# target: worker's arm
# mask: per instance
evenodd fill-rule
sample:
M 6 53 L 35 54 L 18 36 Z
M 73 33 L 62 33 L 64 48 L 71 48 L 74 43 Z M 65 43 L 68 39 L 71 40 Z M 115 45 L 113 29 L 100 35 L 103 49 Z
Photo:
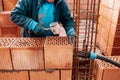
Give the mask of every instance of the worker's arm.
M 29 25 L 31 21 L 33 22 L 37 22 L 29 17 L 31 12 L 30 11 L 30 10 L 32 6 L 33 5 L 29 3 L 32 3 L 32 0 L 18 0 L 17 4 L 16 5 L 12 11 L 10 17 L 13 22 L 18 25 L 26 29 L 28 29 L 28 25 Z
M 75 26 L 73 18 L 72 19 L 70 11 L 65 1 L 63 0 L 61 4 L 60 13 L 60 20 L 63 25 L 64 29 L 65 28 L 67 35 L 67 36 L 71 36 L 72 34 L 72 36 L 76 34 L 74 34 L 75 32 Z

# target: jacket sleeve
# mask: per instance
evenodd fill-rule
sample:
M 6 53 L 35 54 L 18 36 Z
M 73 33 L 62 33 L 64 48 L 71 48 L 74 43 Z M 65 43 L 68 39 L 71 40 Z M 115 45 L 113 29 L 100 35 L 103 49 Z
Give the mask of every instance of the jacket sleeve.
M 31 8 L 31 4 L 30 4 L 32 0 L 18 0 L 17 4 L 16 5 L 12 11 L 10 15 L 10 19 L 16 24 L 20 26 L 22 26 L 22 27 L 27 29 L 29 24 L 32 20 L 29 16 L 30 8 Z
M 75 26 L 73 18 L 71 17 L 71 13 L 65 1 L 63 0 L 61 4 L 60 13 L 60 20 L 63 25 L 65 29 L 67 34 L 70 34 L 72 32 L 73 33 L 74 32 L 75 34 Z

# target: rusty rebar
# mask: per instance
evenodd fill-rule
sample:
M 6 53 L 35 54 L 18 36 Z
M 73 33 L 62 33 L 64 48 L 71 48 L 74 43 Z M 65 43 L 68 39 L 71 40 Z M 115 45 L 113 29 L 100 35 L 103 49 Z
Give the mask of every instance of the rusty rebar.
M 94 46 L 94 53 L 96 49 L 96 47 L 97 35 L 98 30 L 97 32 L 98 24 L 98 19 L 99 15 L 100 5 L 101 0 L 98 0 L 97 9 L 96 15 L 97 13 L 96 18 L 96 30 L 95 39 L 94 43 L 95 41 Z

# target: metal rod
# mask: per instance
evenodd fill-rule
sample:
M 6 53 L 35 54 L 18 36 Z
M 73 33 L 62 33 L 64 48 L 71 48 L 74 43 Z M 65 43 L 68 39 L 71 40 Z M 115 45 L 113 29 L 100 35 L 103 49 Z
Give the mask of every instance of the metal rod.
M 93 36 L 94 26 L 95 28 L 94 23 L 94 16 L 92 16 L 92 27 L 91 40 L 90 48 L 92 49 L 89 50 L 92 50 L 93 39 L 94 41 L 93 37 L 94 38 Z M 95 15 L 95 6 L 96 0 L 93 0 L 93 12 Z
M 97 13 L 97 14 L 96 18 L 97 16 L 96 21 L 96 31 L 95 38 L 94 49 L 94 53 L 96 49 L 96 47 L 97 35 L 98 30 L 97 32 L 98 26 L 98 22 L 99 14 L 100 4 L 100 0 L 98 0 Z
M 86 46 L 87 36 L 86 38 L 87 35 L 88 25 L 86 25 L 85 30 L 85 38 L 83 46 L 83 50 L 86 52 L 87 51 Z M 86 13 L 86 24 L 88 24 L 88 13 L 87 11 Z M 89 8 L 89 0 L 87 0 L 87 10 L 88 12 Z

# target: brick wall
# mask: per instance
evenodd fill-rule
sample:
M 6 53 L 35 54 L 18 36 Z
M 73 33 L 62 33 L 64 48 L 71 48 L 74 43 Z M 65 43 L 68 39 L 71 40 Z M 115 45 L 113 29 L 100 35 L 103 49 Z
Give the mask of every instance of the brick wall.
M 3 5 L 2 0 L 0 0 L 0 12 L 3 11 Z
M 119 51 L 117 54 L 118 49 L 115 53 L 113 49 L 117 47 L 117 50 L 119 46 L 120 47 L 119 45 L 116 45 L 117 43 L 115 39 L 117 39 L 114 37 L 119 37 L 119 29 L 118 31 L 119 25 L 119 17 L 118 17 L 120 13 L 120 4 L 119 6 L 120 2 L 119 0 L 101 0 L 100 9 L 99 15 L 100 14 L 99 18 L 98 29 L 98 33 L 97 42 L 101 50 L 107 55 L 120 55 Z M 119 40 L 118 38 L 117 40 Z
M 111 64 L 104 61 L 98 60 L 96 62 L 96 69 L 97 67 L 96 72 L 96 80 L 119 80 L 120 79 L 120 75 L 119 77 L 120 73 L 120 69 L 117 67 Z M 109 56 L 106 58 L 108 58 L 119 63 L 120 61 L 120 56 Z
M 71 80 L 72 78 L 72 72 L 73 52 L 73 48 L 72 44 L 69 44 L 67 38 L 68 37 L 48 37 L 46 38 L 0 38 L 0 80 L 39 80 L 37 79 L 44 80 Z
M 3 0 L 3 3 L 4 11 L 11 11 L 14 7 L 16 4 L 18 0 Z
M 1 12 L 0 13 L 0 37 L 17 37 L 21 36 L 21 27 L 19 27 L 10 20 L 10 11 L 3 11 Z
M 10 19 L 10 12 L 14 7 L 16 3 L 18 0 L 0 0 L 0 37 L 20 37 L 21 35 L 21 27 L 16 25 L 16 24 L 13 23 Z

